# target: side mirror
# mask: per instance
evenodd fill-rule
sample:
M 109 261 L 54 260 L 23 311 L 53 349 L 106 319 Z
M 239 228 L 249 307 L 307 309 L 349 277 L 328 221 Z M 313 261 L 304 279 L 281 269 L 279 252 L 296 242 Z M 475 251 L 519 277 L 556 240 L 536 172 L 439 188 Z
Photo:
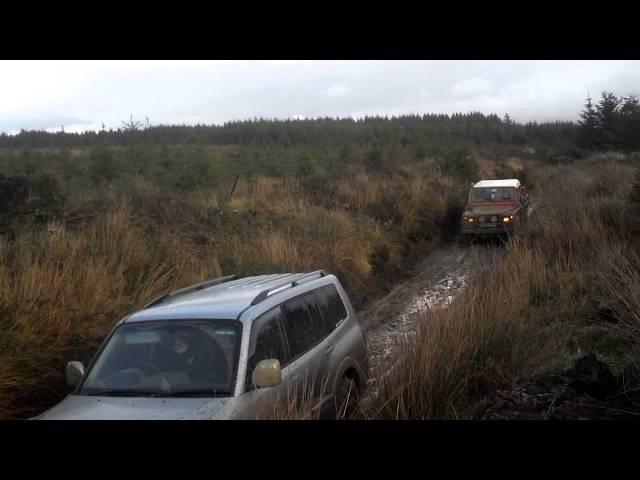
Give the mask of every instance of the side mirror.
M 66 368 L 66 374 L 67 384 L 72 387 L 75 387 L 83 376 L 85 372 L 84 366 L 81 362 L 77 361 L 72 361 L 67 363 Z
M 282 380 L 281 366 L 279 360 L 275 359 L 266 359 L 257 364 L 252 373 L 252 381 L 255 386 L 259 388 L 269 387 L 279 385 Z

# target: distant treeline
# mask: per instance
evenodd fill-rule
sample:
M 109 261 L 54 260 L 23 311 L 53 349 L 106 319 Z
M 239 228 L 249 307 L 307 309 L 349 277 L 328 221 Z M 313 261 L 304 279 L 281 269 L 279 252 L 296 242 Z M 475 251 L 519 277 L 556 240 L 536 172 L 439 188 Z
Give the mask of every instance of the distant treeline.
M 507 116 L 501 118 L 494 114 L 469 113 L 448 115 L 442 114 L 410 115 L 395 117 L 368 117 L 361 119 L 342 118 L 325 118 L 294 120 L 282 120 L 258 119 L 225 123 L 221 126 L 209 125 L 161 125 L 142 128 L 139 123 L 132 122 L 121 129 L 72 133 L 23 130 L 15 135 L 0 134 L 0 147 L 17 148 L 44 148 L 149 145 L 174 145 L 178 144 L 199 145 L 237 145 L 286 148 L 292 146 L 388 145 L 392 144 L 424 146 L 449 145 L 472 147 L 476 145 L 545 145 L 551 147 L 568 147 L 576 144 L 577 123 L 569 122 L 537 123 L 518 124 Z

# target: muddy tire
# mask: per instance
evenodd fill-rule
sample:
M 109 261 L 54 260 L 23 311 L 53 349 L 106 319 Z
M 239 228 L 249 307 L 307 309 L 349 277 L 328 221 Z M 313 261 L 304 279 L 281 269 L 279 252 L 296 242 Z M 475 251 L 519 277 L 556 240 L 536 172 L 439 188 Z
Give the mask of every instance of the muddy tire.
M 337 408 L 336 415 L 336 419 L 350 419 L 354 417 L 359 407 L 361 397 L 361 393 L 356 382 L 352 379 L 346 376 L 344 376 L 338 385 L 336 392 L 336 404 Z

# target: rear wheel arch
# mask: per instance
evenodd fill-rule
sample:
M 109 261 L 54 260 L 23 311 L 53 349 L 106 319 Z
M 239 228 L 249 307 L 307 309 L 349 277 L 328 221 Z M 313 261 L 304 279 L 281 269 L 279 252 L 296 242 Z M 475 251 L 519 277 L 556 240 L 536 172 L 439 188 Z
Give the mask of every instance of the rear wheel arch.
M 362 393 L 362 388 L 359 379 L 360 377 L 354 368 L 350 368 L 344 372 L 336 386 L 336 394 L 334 398 L 335 414 L 337 419 L 347 418 L 352 418 L 356 413 L 359 407 Z
M 362 380 L 356 369 L 354 367 L 350 367 L 342 374 L 341 379 L 345 377 L 348 378 L 354 382 L 359 390 L 361 391 L 363 387 Z
M 340 382 L 346 377 L 350 378 L 354 380 L 359 389 L 363 389 L 364 380 L 363 375 L 360 371 L 360 367 L 356 363 L 352 357 L 346 357 L 335 370 L 336 376 L 332 379 L 333 386 L 332 393 L 335 393 Z

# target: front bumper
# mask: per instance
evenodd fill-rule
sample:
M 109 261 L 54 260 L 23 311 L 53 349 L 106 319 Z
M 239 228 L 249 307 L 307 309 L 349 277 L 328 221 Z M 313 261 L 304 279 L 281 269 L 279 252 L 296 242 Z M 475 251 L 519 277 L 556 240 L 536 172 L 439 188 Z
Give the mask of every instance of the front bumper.
M 471 225 L 469 224 L 463 224 L 462 229 L 462 233 L 466 235 L 474 235 L 478 236 L 489 235 L 496 235 L 509 234 L 513 232 L 514 228 L 513 224 L 499 224 L 495 226 L 480 226 L 476 224 Z

